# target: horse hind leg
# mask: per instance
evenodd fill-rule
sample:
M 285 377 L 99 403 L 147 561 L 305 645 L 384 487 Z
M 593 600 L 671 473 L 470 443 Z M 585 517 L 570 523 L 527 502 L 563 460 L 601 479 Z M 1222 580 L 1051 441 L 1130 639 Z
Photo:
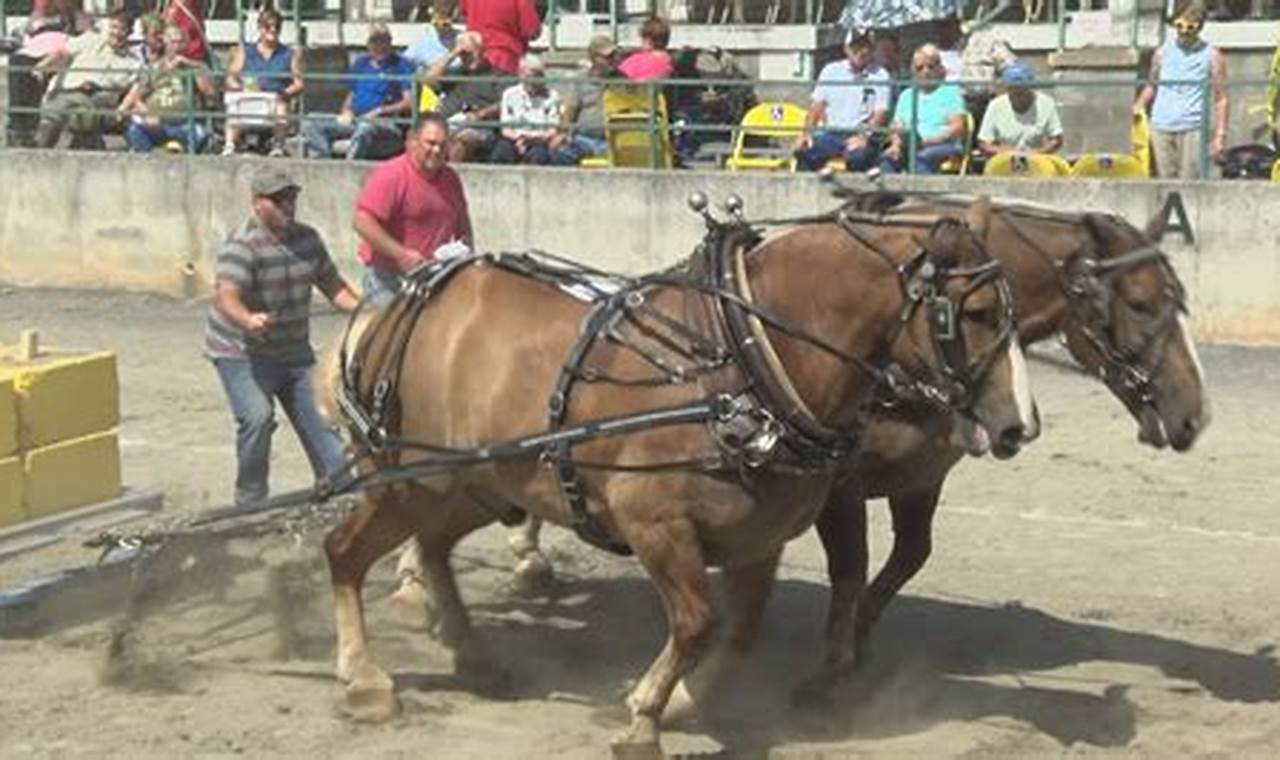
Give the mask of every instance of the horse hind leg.
M 365 721 L 386 720 L 398 710 L 393 681 L 369 656 L 363 602 L 361 590 L 369 567 L 408 536 L 413 528 L 395 508 L 394 495 L 380 500 L 365 497 L 344 523 L 333 530 L 324 541 L 330 569 L 338 643 L 336 677 L 347 684 L 345 711 L 355 719 Z
M 679 681 L 663 713 L 663 725 L 669 725 L 694 716 L 698 711 L 705 710 L 719 688 L 741 669 L 757 640 L 766 604 L 773 588 L 781 552 L 763 560 L 738 567 L 726 567 L 723 572 L 724 585 L 731 609 L 731 621 L 726 635 L 715 643 L 695 669 Z

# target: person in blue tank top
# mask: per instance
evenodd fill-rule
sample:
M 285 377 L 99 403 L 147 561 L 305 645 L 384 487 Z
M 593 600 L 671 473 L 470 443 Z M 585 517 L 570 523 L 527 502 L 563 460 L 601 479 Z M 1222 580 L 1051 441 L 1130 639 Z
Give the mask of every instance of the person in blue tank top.
M 1153 148 L 1159 178 L 1201 179 L 1202 124 L 1208 118 L 1211 138 L 1209 152 L 1214 158 L 1222 154 L 1227 131 L 1229 105 L 1225 59 L 1221 51 L 1201 38 L 1204 19 L 1201 9 L 1188 3 L 1175 13 L 1172 23 L 1176 34 L 1154 53 L 1147 85 L 1141 91 L 1134 105 L 1135 116 L 1145 113 L 1149 104 Z M 1211 116 L 1207 111 L 1204 81 L 1211 84 L 1213 107 Z
M 281 43 L 282 18 L 278 12 L 267 8 L 258 17 L 258 40 L 253 45 L 243 44 L 235 49 L 228 64 L 225 80 L 226 101 L 230 112 L 233 108 L 232 103 L 239 97 L 230 93 L 249 92 L 271 93 L 275 95 L 273 110 L 276 118 L 273 124 L 272 156 L 284 155 L 284 141 L 288 134 L 290 106 L 304 89 L 302 50 Z M 228 118 L 225 125 L 223 155 L 234 154 L 243 127 L 238 120 Z

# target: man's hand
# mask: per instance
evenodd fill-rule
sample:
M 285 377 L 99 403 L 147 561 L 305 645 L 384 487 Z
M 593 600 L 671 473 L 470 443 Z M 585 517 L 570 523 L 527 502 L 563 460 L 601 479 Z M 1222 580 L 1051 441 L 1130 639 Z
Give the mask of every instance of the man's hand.
M 552 149 L 557 149 L 567 143 L 568 139 L 568 135 L 562 132 L 557 132 L 552 134 L 548 141 L 548 146 Z
M 797 137 L 794 143 L 793 152 L 803 151 L 809 149 L 813 144 L 811 135 L 805 133 Z
M 354 112 L 350 110 L 343 110 L 337 115 L 336 119 L 339 124 L 345 126 L 350 126 L 353 122 L 355 118 Z
M 863 134 L 854 134 L 847 138 L 844 145 L 846 151 L 852 151 L 864 149 L 869 143 L 869 139 L 867 135 Z
M 415 249 L 406 246 L 402 250 L 396 261 L 398 268 L 402 274 L 406 274 L 422 266 L 427 263 L 427 258 L 425 254 Z
M 270 321 L 270 315 L 263 312 L 255 312 L 249 314 L 248 318 L 244 327 L 246 331 L 251 334 L 259 334 L 265 331 L 269 325 Z
M 517 153 L 523 155 L 527 152 L 529 145 L 529 138 L 525 135 L 519 135 L 514 142 Z
M 1210 155 L 1216 158 L 1219 157 L 1223 154 L 1225 146 L 1225 135 L 1219 131 L 1212 139 L 1210 145 Z

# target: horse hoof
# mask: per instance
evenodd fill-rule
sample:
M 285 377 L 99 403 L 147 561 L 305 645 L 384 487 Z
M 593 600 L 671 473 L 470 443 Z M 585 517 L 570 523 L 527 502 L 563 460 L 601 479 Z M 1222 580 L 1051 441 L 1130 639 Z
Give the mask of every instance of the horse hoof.
M 342 712 L 351 720 L 363 723 L 383 723 L 393 718 L 400 712 L 400 703 L 392 688 L 376 684 L 354 682 L 346 688 L 342 705 Z
M 611 745 L 612 756 L 613 760 L 665 760 L 666 757 L 662 751 L 658 742 L 635 743 L 631 742 L 620 742 Z
M 695 701 L 682 680 L 677 685 L 673 691 L 662 713 L 661 725 L 665 727 L 672 727 L 692 721 L 698 715 L 698 709 Z
M 431 630 L 434 624 L 435 615 L 426 589 L 421 582 L 413 578 L 405 578 L 389 599 L 394 618 L 402 625 L 409 628 Z
M 522 596 L 535 596 L 547 592 L 554 585 L 554 573 L 550 564 L 541 554 L 534 553 L 525 557 L 518 562 L 513 570 L 512 589 L 515 594 Z

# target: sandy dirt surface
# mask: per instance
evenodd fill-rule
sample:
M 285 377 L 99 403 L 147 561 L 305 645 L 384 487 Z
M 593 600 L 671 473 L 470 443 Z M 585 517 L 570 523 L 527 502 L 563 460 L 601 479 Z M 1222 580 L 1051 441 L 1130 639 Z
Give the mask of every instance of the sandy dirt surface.
M 1280 627 L 1280 514 L 1276 498 L 1280 350 L 1204 347 L 1216 420 L 1193 452 L 1180 456 L 1139 447 L 1134 426 L 1100 386 L 1037 364 L 1033 375 L 1046 426 L 1044 437 L 1012 462 L 966 461 L 952 474 L 939 517 L 934 558 L 876 629 L 871 661 L 842 691 L 832 713 L 815 717 L 789 708 L 790 686 L 818 666 L 826 590 L 820 547 L 811 533 L 789 546 L 754 664 L 700 723 L 664 737 L 668 752 L 740 758 L 1120 756 L 1273 757 L 1280 749 L 1280 671 L 1273 651 Z M 587 548 L 560 530 L 547 533 L 560 581 L 547 596 L 527 600 L 507 593 L 508 556 L 502 531 L 492 527 L 463 542 L 455 561 L 480 631 L 493 641 L 512 680 L 503 694 L 480 694 L 453 676 L 450 655 L 424 633 L 396 623 L 387 607 L 394 567 L 382 562 L 367 587 L 374 653 L 395 675 L 404 713 L 383 726 L 352 725 L 337 712 L 341 691 L 331 674 L 333 631 L 318 532 L 218 542 L 173 551 L 179 565 L 159 573 L 171 588 L 147 604 L 27 639 L 0 640 L 0 757 L 340 756 L 458 758 L 600 758 L 623 721 L 621 691 L 659 649 L 664 628 L 655 596 L 636 565 Z M 205 304 L 134 295 L 4 289 L 0 298 L 0 328 L 9 340 L 22 326 L 39 326 L 46 344 L 115 350 L 119 354 L 124 419 L 121 430 L 126 481 L 164 490 L 168 515 L 183 514 L 228 500 L 233 470 L 232 422 L 213 371 L 199 354 Z M 93 558 L 93 553 L 65 544 L 0 563 L 2 586 Z M 307 484 L 310 475 L 288 428 L 278 432 L 273 482 L 278 490 Z M 889 536 L 884 508 L 873 508 L 873 543 L 879 560 Z M 321 338 L 338 329 L 337 317 L 321 316 L 315 328 Z

